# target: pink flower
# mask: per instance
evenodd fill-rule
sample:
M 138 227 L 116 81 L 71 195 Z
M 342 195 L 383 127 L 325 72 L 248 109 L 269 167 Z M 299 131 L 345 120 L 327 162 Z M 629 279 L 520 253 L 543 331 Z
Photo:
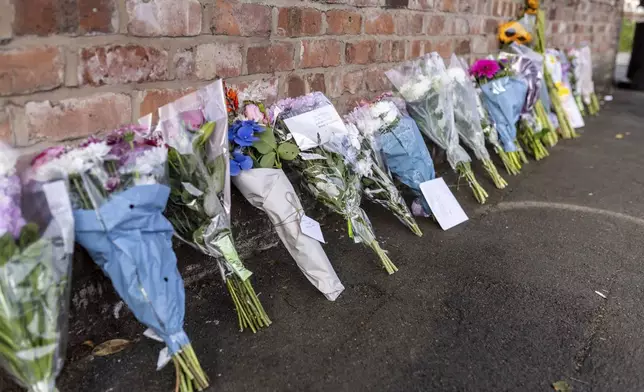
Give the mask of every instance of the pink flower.
M 61 156 L 67 149 L 63 146 L 57 146 L 51 147 L 46 149 L 39 154 L 33 159 L 31 164 L 34 169 L 36 169 L 46 163 Z
M 201 110 L 197 109 L 198 110 L 192 110 L 183 112 L 179 115 L 181 120 L 187 129 L 191 131 L 196 131 L 201 128 L 205 120 L 203 114 Z
M 266 118 L 257 105 L 253 104 L 247 104 L 244 109 L 244 113 L 245 117 L 249 120 L 253 120 L 259 123 L 264 123 L 266 122 Z
M 479 59 L 471 66 L 470 71 L 471 74 L 479 78 L 484 77 L 488 79 L 492 79 L 500 70 L 500 66 L 496 60 L 483 59 Z

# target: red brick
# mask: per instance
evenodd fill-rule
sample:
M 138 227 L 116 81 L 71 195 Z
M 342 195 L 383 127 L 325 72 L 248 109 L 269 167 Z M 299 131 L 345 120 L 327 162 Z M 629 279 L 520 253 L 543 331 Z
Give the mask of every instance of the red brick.
M 73 139 L 102 131 L 114 129 L 123 124 L 131 122 L 132 109 L 130 96 L 123 94 L 105 93 L 87 97 L 67 99 L 53 105 L 48 101 L 26 103 L 25 112 L 28 133 L 30 140 L 48 139 L 53 140 Z
M 468 19 L 469 29 L 469 34 L 474 35 L 479 35 L 484 33 L 484 18 L 483 18 L 479 16 L 473 16 Z
M 241 82 L 229 85 L 237 90 L 240 101 L 248 99 L 261 99 L 267 106 L 277 101 L 279 82 L 279 77 L 267 77 L 269 78 L 257 79 L 250 82 Z
M 298 75 L 290 75 L 287 81 L 287 95 L 290 97 L 297 97 L 306 94 L 306 84 L 304 80 Z
M 485 23 L 485 25 L 484 32 L 489 34 L 493 33 L 497 33 L 498 28 L 499 24 L 499 21 L 495 19 L 487 19 Z
M 13 2 L 15 12 L 13 26 L 16 35 L 37 35 L 91 33 L 107 33 L 114 32 L 117 27 L 117 13 L 115 0 L 18 0 Z M 6 8 L 1 11 L 6 13 Z
M 79 33 L 83 34 L 92 33 L 111 33 L 118 30 L 118 13 L 115 0 L 77 0 L 79 11 Z
M 411 46 L 410 54 L 407 59 L 414 59 L 420 57 L 422 53 L 422 49 L 425 44 L 423 41 L 421 41 L 415 40 L 417 41 L 412 41 Z
M 365 34 L 393 34 L 395 30 L 394 20 L 391 11 L 375 11 L 367 14 L 365 20 Z
M 157 89 L 142 91 L 142 96 L 143 98 L 139 106 L 140 118 L 151 113 L 153 114 L 153 123 L 156 123 L 158 119 L 158 108 L 175 101 L 180 98 L 195 91 L 194 87 L 186 89 L 175 90 L 171 89 Z
M 340 4 L 358 7 L 376 7 L 382 5 L 381 3 L 384 3 L 384 1 L 378 0 L 322 0 L 319 2 L 330 4 Z
M 12 49 L 4 51 L 0 51 L 0 96 L 5 95 L 9 95 L 24 94 L 36 91 L 50 90 L 61 85 L 63 81 L 63 76 L 64 62 L 63 55 L 59 49 L 55 47 L 42 47 L 38 48 Z
M 364 41 L 351 42 L 346 44 L 346 62 L 350 64 L 368 64 L 376 62 L 377 58 L 377 42 L 374 40 L 362 40 Z
M 445 34 L 446 26 L 445 16 L 441 15 L 432 15 L 427 17 L 426 30 L 426 35 L 437 36 Z
M 418 35 L 423 34 L 423 23 L 424 15 L 421 13 L 417 13 L 413 14 L 406 14 L 398 15 L 395 22 L 396 26 L 396 34 L 401 35 Z
M 308 88 L 308 92 L 318 91 L 324 93 L 326 93 L 325 75 L 321 73 L 316 73 L 314 74 L 310 74 L 306 76 L 306 80 Z
M 446 31 L 447 29 L 448 34 L 455 35 L 465 35 L 469 34 L 469 21 L 462 17 L 450 17 L 447 21 L 447 26 Z
M 299 67 L 302 68 L 323 67 L 336 66 L 340 64 L 341 58 L 341 50 L 342 46 L 339 40 L 328 39 L 323 40 L 316 40 L 302 41 L 300 50 L 301 56 Z
M 9 115 L 3 108 L 0 112 L 0 141 L 11 144 L 13 143 L 13 137 L 11 128 L 11 124 Z
M 381 62 L 399 62 L 404 60 L 405 56 L 405 40 L 397 40 L 395 41 L 387 41 L 381 42 L 381 54 L 379 58 Z
M 409 3 L 408 7 L 409 9 L 420 10 L 433 10 L 436 1 L 441 1 L 439 0 L 410 0 Z
M 322 30 L 322 12 L 312 8 L 306 8 L 293 7 L 289 8 L 279 8 L 277 28 L 277 35 L 291 37 L 320 35 Z
M 343 81 L 343 91 L 354 94 L 361 90 L 364 83 L 364 71 L 358 70 L 359 71 L 348 72 L 344 74 Z
M 373 68 L 368 70 L 365 77 L 366 87 L 369 91 L 374 92 L 381 92 L 392 89 L 392 86 L 389 80 L 386 76 L 383 70 L 377 68 Z
M 15 14 L 15 10 L 12 0 L 0 0 L 0 10 L 3 10 L 0 13 L 0 41 L 9 40 L 13 37 L 13 23 Z
M 189 78 L 195 75 L 195 64 L 194 53 L 192 47 L 187 49 L 179 50 L 174 54 L 173 59 L 174 66 L 175 72 L 175 77 L 180 80 Z
M 294 69 L 294 47 L 292 43 L 285 42 L 283 43 L 274 43 L 263 46 L 249 47 L 247 53 L 247 69 L 249 74 L 260 73 L 266 73 L 278 71 L 286 71 Z
M 440 1 L 440 5 L 439 7 L 441 11 L 448 12 L 457 12 L 458 10 L 457 4 L 457 0 L 438 0 Z M 487 0 L 483 0 L 481 1 L 485 1 Z
M 79 78 L 83 84 L 98 86 L 99 85 L 157 81 L 167 79 L 167 71 L 168 53 L 163 50 L 135 45 L 122 46 L 116 45 L 112 46 L 85 48 L 80 50 Z
M 256 4 L 243 4 L 233 0 L 217 0 L 213 6 L 211 22 L 211 33 L 234 36 L 269 36 L 271 31 L 272 18 L 271 13 L 271 8 L 267 6 Z
M 476 10 L 477 2 L 484 2 L 487 0 L 459 0 L 458 6 L 459 12 L 464 13 L 471 13 L 475 11 Z
M 464 40 L 459 40 L 455 42 L 455 46 L 454 51 L 457 55 L 461 55 L 470 54 L 472 50 L 471 49 L 471 40 L 469 39 L 462 39 Z
M 193 36 L 201 33 L 202 7 L 198 0 L 126 0 L 126 8 L 128 16 L 128 32 L 133 35 L 140 36 Z
M 326 33 L 329 34 L 339 35 L 346 34 L 359 34 L 361 30 L 362 18 L 359 13 L 345 10 L 330 10 L 326 12 L 327 29 Z
M 425 53 L 437 52 L 440 56 L 444 58 L 448 58 L 452 54 L 453 50 L 453 46 L 452 45 L 453 41 L 449 39 L 441 39 L 443 40 L 427 41 L 425 45 Z
M 242 56 L 241 45 L 236 43 L 210 43 L 197 46 L 195 54 L 195 73 L 198 78 L 205 80 L 210 80 L 219 77 L 230 77 L 242 75 Z

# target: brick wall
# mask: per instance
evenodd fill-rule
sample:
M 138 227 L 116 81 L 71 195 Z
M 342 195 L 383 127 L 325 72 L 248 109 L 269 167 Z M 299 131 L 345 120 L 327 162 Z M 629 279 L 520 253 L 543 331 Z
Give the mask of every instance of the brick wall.
M 395 63 L 432 51 L 447 55 L 453 51 L 471 58 L 499 50 L 495 34 L 498 23 L 518 14 L 523 0 L 271 0 L 250 2 L 226 0 L 0 0 L 0 138 L 21 147 L 81 137 L 131 121 L 217 77 L 226 77 L 229 83 L 243 86 L 262 80 L 272 97 L 300 94 L 319 89 L 335 100 L 340 110 L 350 107 L 357 98 L 373 96 L 391 86 L 382 72 Z M 548 31 L 551 45 L 565 46 L 587 41 L 592 43 L 600 80 L 612 69 L 622 0 L 550 0 L 545 6 L 549 20 Z

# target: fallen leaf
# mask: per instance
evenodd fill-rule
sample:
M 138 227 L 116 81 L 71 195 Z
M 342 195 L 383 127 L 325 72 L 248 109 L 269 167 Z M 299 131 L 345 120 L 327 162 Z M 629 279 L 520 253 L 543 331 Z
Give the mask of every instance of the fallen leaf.
M 128 340 L 122 339 L 114 339 L 102 343 L 95 347 L 92 351 L 92 355 L 97 356 L 106 356 L 117 353 L 123 350 L 132 343 Z
M 82 344 L 91 348 L 94 348 L 95 346 L 94 342 L 91 340 L 87 340 L 82 343 Z
M 572 387 L 565 381 L 558 381 L 552 384 L 552 385 L 555 391 L 560 392 L 572 392 Z
M 625 135 L 628 136 L 632 133 L 630 132 L 625 132 Z
M 615 138 L 618 139 L 623 139 L 624 137 L 624 135 L 620 133 L 619 133 L 615 135 Z

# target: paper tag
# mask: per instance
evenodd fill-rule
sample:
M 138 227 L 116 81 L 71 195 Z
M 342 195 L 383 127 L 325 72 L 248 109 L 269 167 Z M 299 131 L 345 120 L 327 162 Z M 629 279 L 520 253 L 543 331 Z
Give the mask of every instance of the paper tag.
M 185 190 L 190 194 L 196 197 L 199 197 L 203 195 L 205 193 L 200 190 L 190 183 L 186 182 L 182 182 L 182 184 Z
M 157 362 L 157 368 L 156 370 L 158 371 L 162 369 L 170 362 L 171 358 L 170 354 L 169 353 L 168 347 L 166 347 L 160 351 Z
M 424 196 L 430 207 L 432 213 L 443 230 L 447 230 L 469 219 L 449 188 L 441 177 L 420 184 L 420 188 Z
M 302 233 L 309 237 L 314 239 L 322 243 L 326 243 L 325 242 L 321 229 L 320 224 L 315 220 L 305 215 L 304 215 L 300 222 L 300 226 Z
M 326 160 L 326 157 L 323 156 L 319 154 L 313 153 L 308 153 L 302 152 L 301 151 L 300 156 L 303 160 L 318 160 L 323 159 L 321 160 Z
M 63 240 L 66 253 L 73 253 L 74 247 L 73 233 L 74 221 L 71 203 L 68 196 L 68 192 L 64 181 L 60 180 L 44 184 L 42 188 L 48 203 L 50 212 L 60 229 Z
M 303 114 L 286 119 L 284 121 L 299 148 L 304 151 L 316 147 L 329 141 L 333 133 L 339 133 L 344 134 L 348 133 L 343 121 L 333 105 L 327 105 Z
M 162 338 L 153 330 L 150 328 L 149 328 L 144 331 L 143 335 L 146 337 L 159 342 L 164 342 Z
M 583 118 L 575 101 L 572 95 L 569 94 L 561 99 L 562 106 L 567 116 L 571 126 L 576 129 L 584 127 L 585 125 Z

